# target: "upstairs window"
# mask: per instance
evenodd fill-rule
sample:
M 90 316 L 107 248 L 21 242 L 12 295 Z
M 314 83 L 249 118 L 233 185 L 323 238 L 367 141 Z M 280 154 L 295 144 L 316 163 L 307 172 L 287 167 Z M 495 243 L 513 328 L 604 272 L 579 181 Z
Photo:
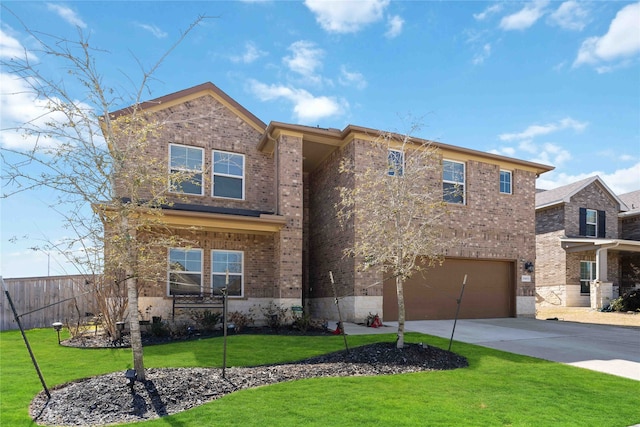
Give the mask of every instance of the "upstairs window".
M 203 155 L 204 151 L 200 148 L 174 144 L 170 144 L 169 150 L 170 176 L 170 190 L 174 192 L 197 195 L 203 195 Z
M 213 196 L 217 197 L 237 199 L 244 199 L 244 155 L 231 153 L 222 151 L 213 151 Z
M 388 149 L 388 176 L 403 176 L 404 168 L 404 153 L 398 150 Z
M 192 249 L 188 250 L 184 249 L 172 248 L 169 251 L 169 274 L 168 293 L 170 296 L 191 295 L 200 295 L 202 291 L 202 251 L 199 249 Z
M 229 296 L 239 297 L 243 296 L 243 252 L 239 251 L 232 251 L 212 250 L 212 286 L 214 295 L 222 295 L 222 289 L 226 287 Z
M 500 173 L 500 193 L 507 194 L 512 194 L 512 175 L 511 171 L 501 170 Z
M 606 238 L 606 222 L 605 211 L 583 208 L 579 208 L 579 235 L 587 237 L 602 238 Z
M 465 204 L 465 163 L 447 160 L 443 160 L 443 200 L 448 203 Z

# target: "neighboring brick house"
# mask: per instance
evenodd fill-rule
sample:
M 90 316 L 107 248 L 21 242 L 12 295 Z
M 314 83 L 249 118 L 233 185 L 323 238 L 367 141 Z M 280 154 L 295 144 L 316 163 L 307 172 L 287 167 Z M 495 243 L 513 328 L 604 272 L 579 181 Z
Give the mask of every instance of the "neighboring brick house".
M 537 303 L 543 306 L 558 306 L 604 308 L 625 288 L 634 288 L 640 281 L 640 277 L 633 277 L 632 265 L 640 267 L 640 190 L 617 197 L 597 175 L 553 190 L 541 191 L 536 194 L 536 283 Z
M 180 297 L 218 292 L 224 282 L 226 269 L 230 270 L 230 311 L 243 311 L 273 302 L 284 307 L 303 305 L 314 317 L 336 319 L 335 295 L 329 279 L 329 270 L 333 274 L 344 320 L 363 321 L 369 313 L 376 313 L 388 321 L 396 317 L 394 288 L 384 283 L 380 271 L 359 272 L 355 259 L 343 257 L 343 249 L 353 244 L 358 227 L 340 228 L 334 206 L 339 198 L 337 187 L 353 185 L 353 177 L 338 172 L 340 161 L 350 159 L 358 170 L 374 160 L 387 165 L 388 158 L 371 159 L 367 149 L 381 131 L 350 125 L 341 130 L 272 122 L 268 126 L 210 82 L 144 103 L 142 107 L 166 120 L 160 136 L 155 137 L 149 156 L 162 156 L 170 170 L 189 170 L 200 183 L 186 183 L 176 204 L 163 212 L 168 227 L 197 226 L 196 243 L 192 248 L 170 248 L 167 252 L 167 282 L 144 288 L 139 308 L 151 307 L 151 316 L 169 316 Z M 535 312 L 535 281 L 531 267 L 535 257 L 535 226 L 534 205 L 536 176 L 552 169 L 548 166 L 435 142 L 446 170 L 436 184 L 445 187 L 456 183 L 463 192 L 449 204 L 452 213 L 443 227 L 460 242 L 449 250 L 444 265 L 428 272 L 426 280 L 415 274 L 406 287 L 407 319 L 453 318 L 464 274 L 469 275 L 460 317 L 492 317 L 533 316 Z

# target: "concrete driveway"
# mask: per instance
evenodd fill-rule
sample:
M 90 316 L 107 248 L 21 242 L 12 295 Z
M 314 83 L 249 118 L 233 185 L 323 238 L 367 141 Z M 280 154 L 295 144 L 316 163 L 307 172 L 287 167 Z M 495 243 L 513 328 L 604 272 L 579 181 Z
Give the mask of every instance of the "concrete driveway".
M 460 341 L 514 353 L 562 363 L 633 379 L 640 381 L 640 328 L 529 319 L 525 318 L 504 318 L 502 319 L 478 319 L 457 321 L 454 337 L 454 341 Z M 405 330 L 424 333 L 445 338 L 451 337 L 454 320 L 435 320 L 433 321 L 406 321 Z M 393 332 L 397 326 L 397 322 L 385 322 L 385 332 Z M 454 342 L 451 351 L 456 351 Z

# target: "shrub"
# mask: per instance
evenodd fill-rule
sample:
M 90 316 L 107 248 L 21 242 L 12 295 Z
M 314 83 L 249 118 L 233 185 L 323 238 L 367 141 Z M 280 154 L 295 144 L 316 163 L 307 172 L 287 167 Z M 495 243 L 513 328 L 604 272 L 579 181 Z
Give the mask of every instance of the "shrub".
M 254 323 L 253 315 L 237 311 L 228 313 L 228 320 L 234 324 L 236 332 L 240 332 L 242 330 L 246 327 Z
M 297 329 L 303 332 L 307 332 L 308 329 L 312 327 L 312 322 L 311 315 L 305 312 L 300 313 L 294 316 L 293 325 L 292 325 L 294 329 Z
M 156 337 L 167 337 L 171 335 L 171 331 L 167 324 L 165 322 L 159 321 L 161 322 L 155 322 L 151 323 L 151 334 Z
M 222 313 L 208 310 L 203 311 L 195 311 L 192 316 L 193 321 L 195 322 L 197 326 L 203 330 L 208 332 L 213 331 L 222 319 Z
M 621 296 L 611 302 L 611 310 L 620 312 L 633 311 L 640 311 L 640 289 L 636 289 L 625 293 Z
M 288 318 L 288 309 L 285 307 L 279 306 L 273 302 L 270 302 L 267 306 L 263 307 L 262 306 L 258 306 L 261 313 L 266 321 L 266 325 L 272 329 L 277 330 L 281 328 L 287 322 Z

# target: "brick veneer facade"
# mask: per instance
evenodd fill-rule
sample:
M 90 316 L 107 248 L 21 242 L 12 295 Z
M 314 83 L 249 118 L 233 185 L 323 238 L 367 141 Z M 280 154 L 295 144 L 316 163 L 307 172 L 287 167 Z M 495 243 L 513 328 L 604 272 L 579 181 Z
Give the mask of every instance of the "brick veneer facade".
M 335 207 L 340 197 L 337 188 L 357 185 L 358 172 L 372 165 L 386 166 L 385 153 L 377 156 L 371 151 L 371 141 L 378 137 L 378 131 L 350 126 L 343 131 L 274 123 L 267 126 L 210 83 L 175 94 L 169 95 L 146 105 L 164 124 L 159 136 L 152 138 L 148 156 L 161 159 L 168 165 L 169 143 L 204 148 L 204 195 L 170 195 L 175 202 L 189 205 L 270 213 L 273 217 L 282 218 L 282 225 L 259 232 L 220 223 L 196 229 L 193 247 L 203 251 L 202 278 L 205 289 L 211 285 L 211 250 L 218 249 L 244 251 L 244 295 L 232 301 L 230 309 L 246 311 L 255 305 L 273 301 L 286 307 L 304 304 L 314 317 L 335 318 L 334 296 L 340 295 L 346 320 L 362 322 L 369 312 L 382 312 L 383 285 L 381 272 L 373 270 L 360 271 L 361 260 L 344 256 L 344 249 L 350 247 L 359 237 L 359 219 L 355 218 L 343 228 L 337 221 Z M 443 224 L 445 240 L 451 238 L 458 243 L 447 251 L 446 256 L 479 260 L 499 260 L 511 262 L 515 265 L 514 292 L 518 305 L 516 315 L 533 315 L 535 276 L 524 282 L 521 275 L 524 263 L 535 259 L 535 229 L 534 200 L 536 174 L 551 169 L 544 166 L 438 143 L 442 157 L 465 163 L 465 205 L 451 205 L 451 214 Z M 212 198 L 212 150 L 220 150 L 245 155 L 244 200 Z M 145 287 L 140 304 L 153 306 L 154 315 L 166 315 L 171 299 L 167 295 L 167 282 Z M 512 195 L 499 192 L 500 170 L 512 171 Z M 339 164 L 346 159 L 355 165 L 356 174 L 339 173 Z M 442 176 L 439 169 L 429 184 L 442 189 Z M 318 161 L 304 169 L 309 156 Z M 330 284 L 329 271 L 335 279 L 335 288 Z
M 634 228 L 627 225 L 624 219 L 619 220 L 620 202 L 597 180 L 590 180 L 572 194 L 568 200 L 560 201 L 549 206 L 543 206 L 536 210 L 536 273 L 537 277 L 536 288 L 536 301 L 541 306 L 591 306 L 593 302 L 589 294 L 581 293 L 580 286 L 580 261 L 589 261 L 596 262 L 596 250 L 571 251 L 562 247 L 561 239 L 585 239 L 585 236 L 580 236 L 579 223 L 579 209 L 584 208 L 605 212 L 605 238 L 608 242 L 613 239 L 640 240 L 638 235 L 634 236 Z M 606 263 L 606 282 L 611 285 L 612 295 L 607 298 L 615 298 L 623 281 L 624 271 L 628 271 L 628 259 L 638 259 L 638 254 L 630 255 L 613 248 L 607 250 Z

